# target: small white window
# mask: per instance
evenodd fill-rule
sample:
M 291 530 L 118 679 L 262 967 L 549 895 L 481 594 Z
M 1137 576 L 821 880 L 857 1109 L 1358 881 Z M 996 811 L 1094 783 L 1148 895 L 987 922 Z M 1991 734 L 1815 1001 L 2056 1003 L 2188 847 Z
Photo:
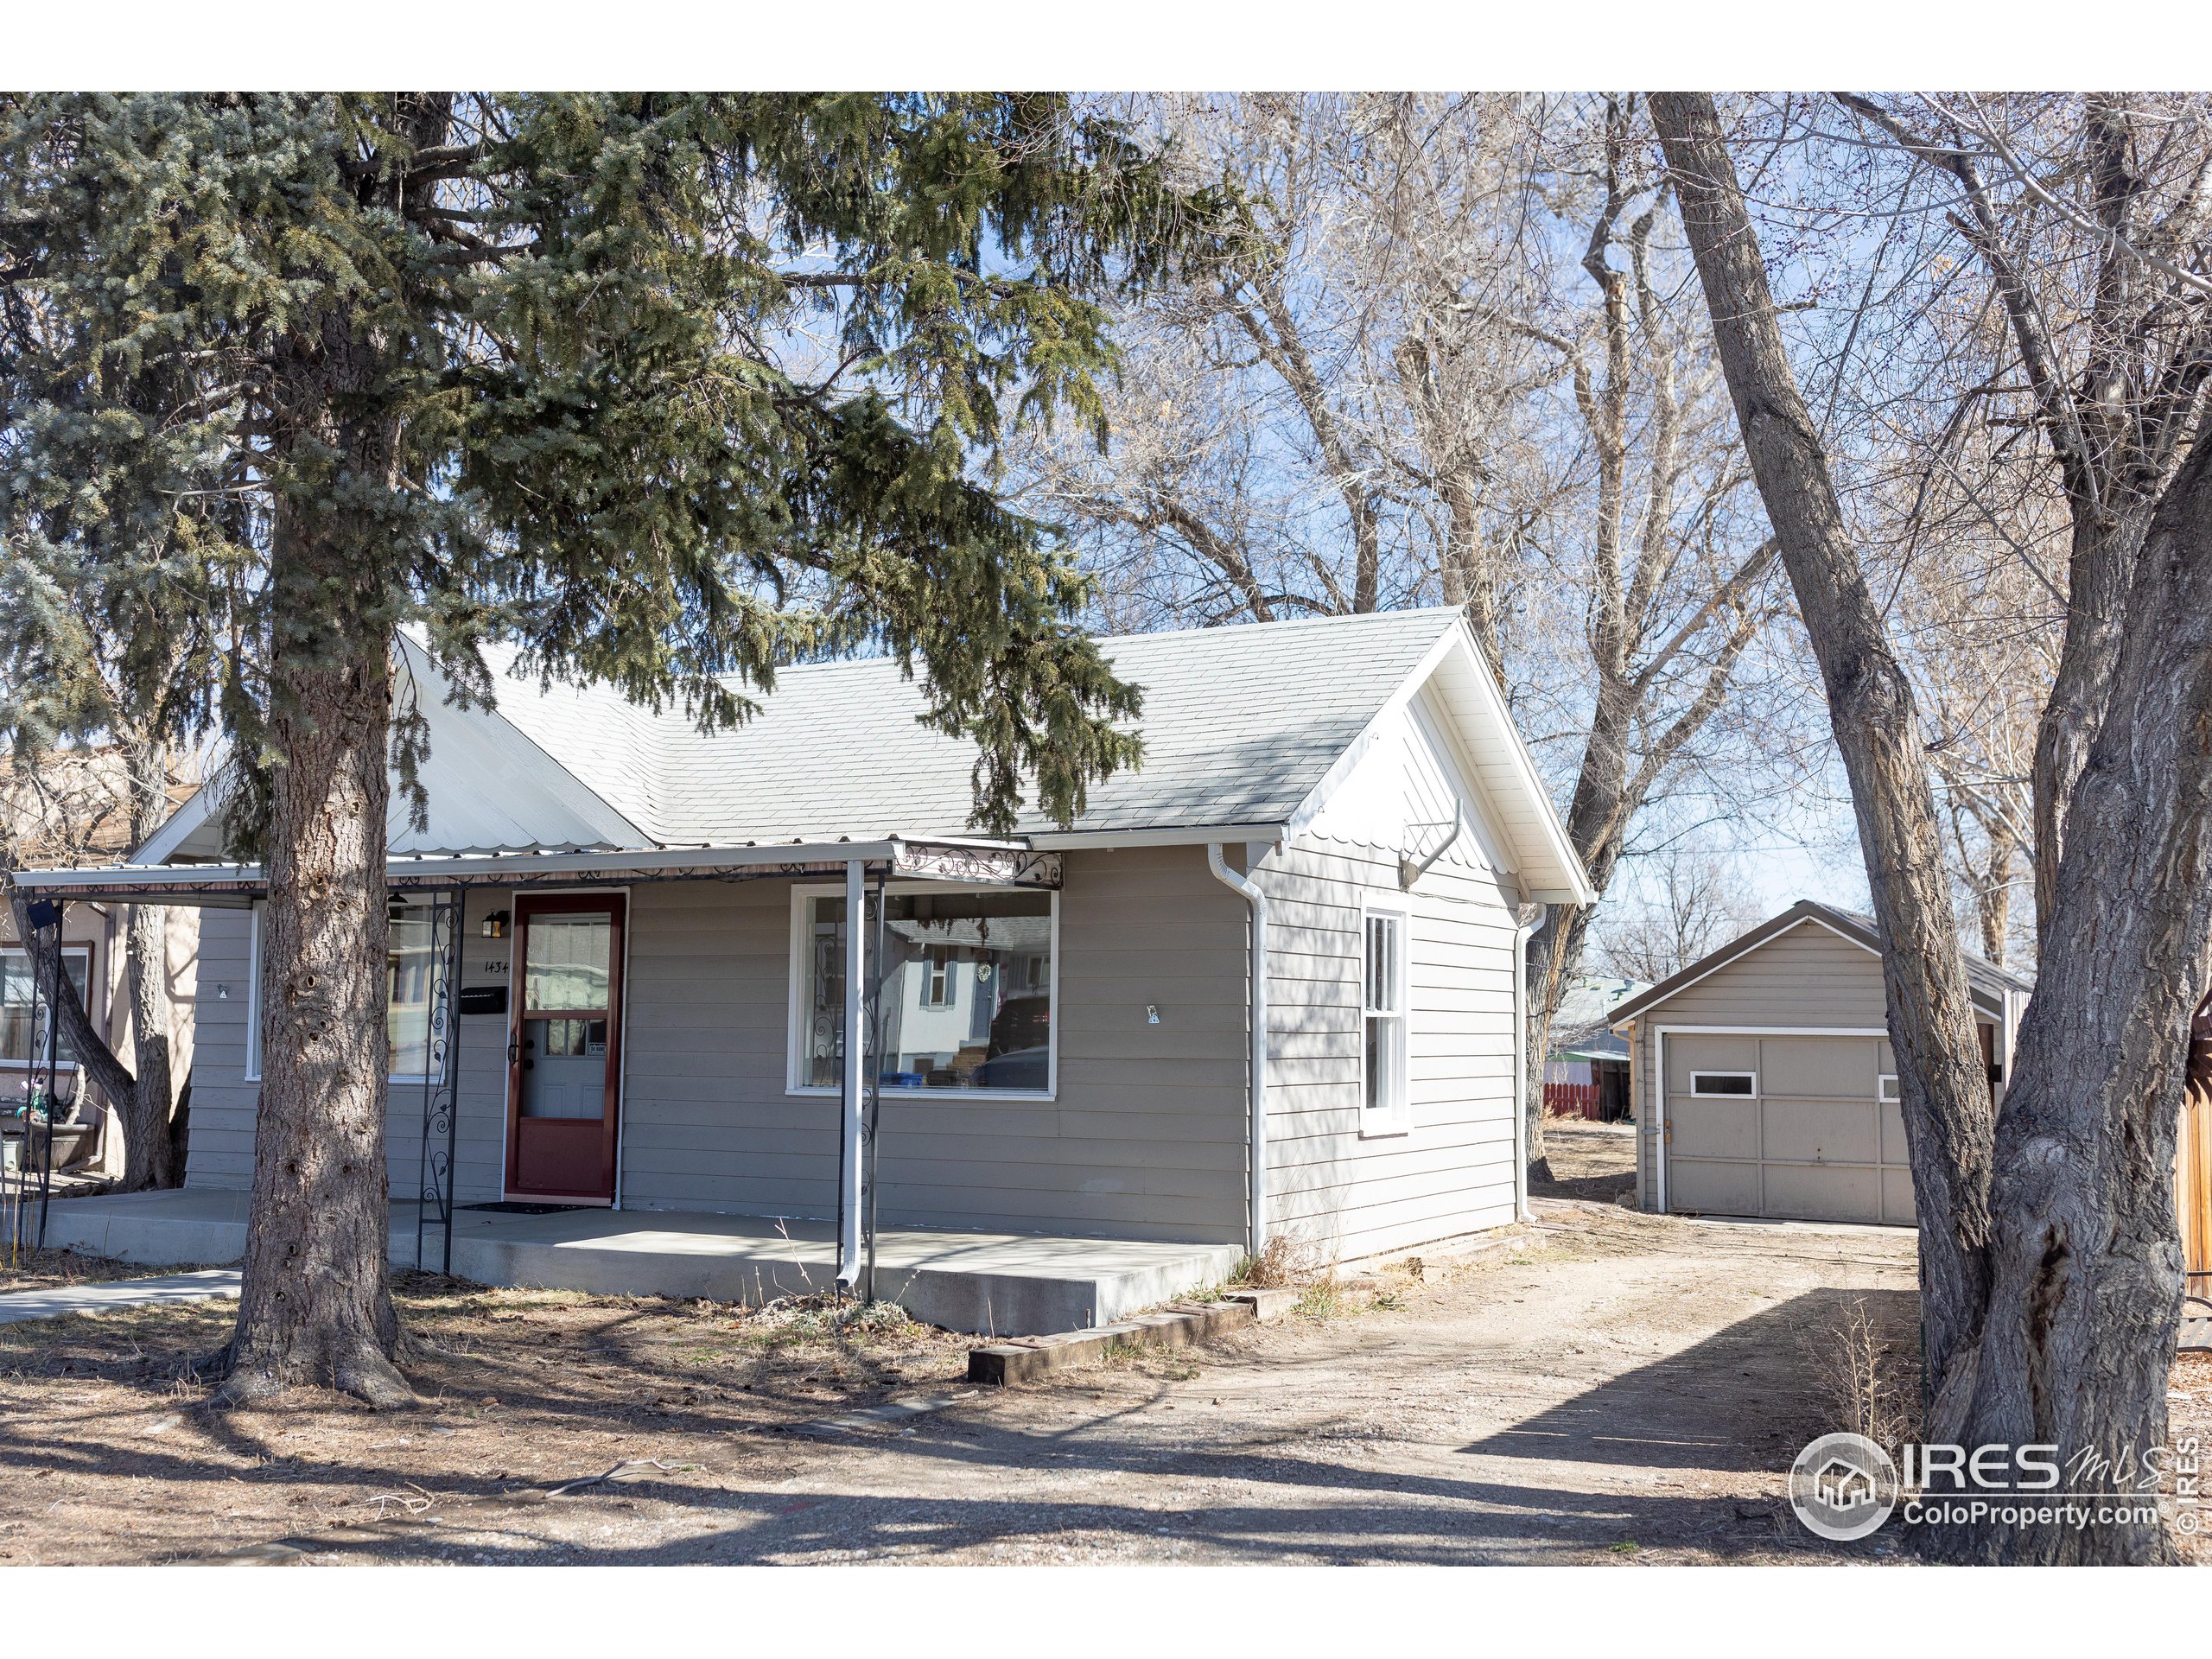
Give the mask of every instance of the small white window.
M 1694 1096 L 1745 1097 L 1754 1096 L 1758 1093 L 1756 1072 L 1748 1071 L 1694 1071 L 1691 1074 L 1691 1092 Z
M 1406 1005 L 1406 920 L 1402 915 L 1370 912 L 1364 917 L 1363 960 L 1362 1134 L 1403 1134 L 1410 1130 Z
M 1902 1101 L 1898 1076 L 1895 1074 L 1881 1074 L 1878 1078 L 1878 1095 L 1879 1101 L 1885 1103 L 1895 1103 Z
M 951 970 L 954 952 L 950 946 L 936 945 L 928 947 L 918 976 L 920 985 L 919 1006 L 929 1008 L 942 1008 L 950 1007 L 955 999 L 954 983 Z

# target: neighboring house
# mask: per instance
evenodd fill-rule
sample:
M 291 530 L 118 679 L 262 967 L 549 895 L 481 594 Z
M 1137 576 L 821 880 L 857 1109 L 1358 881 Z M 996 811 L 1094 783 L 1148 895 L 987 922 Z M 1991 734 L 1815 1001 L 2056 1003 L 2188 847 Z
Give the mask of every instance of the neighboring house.
M 1638 1127 L 1637 1192 L 1641 1207 L 1652 1211 L 1905 1224 L 1914 1221 L 1911 1185 L 1886 1019 L 1878 932 L 1871 918 L 1806 899 L 1613 1009 L 1613 1022 L 1629 1033 Z M 1993 1098 L 1999 1098 L 2031 983 L 1970 953 L 1966 960 L 1969 989 Z
M 393 1196 L 413 1196 L 449 1147 L 458 1198 L 842 1219 L 848 1261 L 859 1207 L 855 1148 L 872 1077 L 881 1093 L 878 1207 L 884 1224 L 1247 1245 L 1283 1233 L 1349 1258 L 1511 1222 L 1517 1210 L 1517 938 L 1546 902 L 1589 903 L 1593 895 L 1460 613 L 1440 609 L 1131 637 L 1102 642 L 1120 675 L 1144 687 L 1145 766 L 1099 784 L 1070 830 L 1030 817 L 1007 842 L 969 833 L 972 747 L 917 724 L 918 690 L 883 659 L 786 669 L 750 724 L 713 736 L 597 690 L 502 678 L 498 711 L 459 709 L 418 645 L 397 648 L 429 727 L 428 829 L 416 830 L 396 790 L 392 811 L 389 1142 Z M 203 906 L 203 996 L 192 1127 L 191 1185 L 244 1189 L 251 1180 L 257 1102 L 259 870 L 222 864 L 212 803 L 203 792 L 139 851 L 137 866 L 48 880 L 54 888 Z M 849 973 L 848 918 L 866 904 L 865 969 Z M 449 952 L 459 960 L 452 1039 L 442 1013 Z M 1249 1067 L 1254 1004 L 1264 1008 L 1262 1070 Z M 1250 943 L 1264 934 L 1264 971 L 1251 979 Z M 879 1032 L 865 1059 L 846 1032 Z
M 0 808 L 15 854 L 30 868 L 102 863 L 129 852 L 126 783 L 114 752 L 102 749 L 51 753 L 32 779 L 0 778 Z M 124 978 L 128 905 L 92 901 L 68 905 L 62 927 L 62 963 L 92 1023 L 127 1068 L 135 1065 L 131 1010 Z M 50 987 L 33 984 L 32 963 L 6 907 L 0 905 L 0 1135 L 21 1136 L 25 1103 L 34 1084 L 45 1088 Z M 74 1055 L 64 1033 L 55 1052 L 59 1092 L 73 1104 L 54 1136 L 55 1166 L 91 1176 L 122 1175 L 124 1147 L 105 1100 L 79 1077 Z M 169 1005 L 173 1085 L 181 1090 L 192 1068 L 199 914 L 189 908 L 169 910 L 165 919 L 164 988 Z
M 1627 999 L 1650 988 L 1646 982 L 1617 977 L 1580 976 L 1570 982 L 1554 1014 L 1545 1070 L 1543 1099 L 1547 1112 L 1611 1123 L 1627 1121 L 1632 1115 L 1629 1045 L 1625 1037 L 1611 1029 L 1613 1010 Z

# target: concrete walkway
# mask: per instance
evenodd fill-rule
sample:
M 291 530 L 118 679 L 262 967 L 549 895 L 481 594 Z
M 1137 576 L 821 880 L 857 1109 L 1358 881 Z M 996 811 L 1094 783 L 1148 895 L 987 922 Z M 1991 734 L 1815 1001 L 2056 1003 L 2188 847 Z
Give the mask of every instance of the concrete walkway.
M 75 1284 L 0 1294 L 0 1325 L 132 1307 L 238 1296 L 241 1274 L 236 1268 L 217 1268 L 131 1280 Z

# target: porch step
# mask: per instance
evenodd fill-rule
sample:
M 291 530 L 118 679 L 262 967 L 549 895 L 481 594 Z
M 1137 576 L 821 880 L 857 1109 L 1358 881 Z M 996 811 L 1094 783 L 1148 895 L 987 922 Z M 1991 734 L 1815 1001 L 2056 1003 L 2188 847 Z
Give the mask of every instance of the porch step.
M 970 1350 L 968 1376 L 971 1382 L 1002 1386 L 1033 1382 L 1054 1371 L 1100 1363 L 1120 1347 L 1170 1350 L 1207 1340 L 1252 1322 L 1259 1316 L 1257 1302 L 1236 1298 L 1210 1304 L 1186 1304 L 1090 1330 L 1065 1332 Z

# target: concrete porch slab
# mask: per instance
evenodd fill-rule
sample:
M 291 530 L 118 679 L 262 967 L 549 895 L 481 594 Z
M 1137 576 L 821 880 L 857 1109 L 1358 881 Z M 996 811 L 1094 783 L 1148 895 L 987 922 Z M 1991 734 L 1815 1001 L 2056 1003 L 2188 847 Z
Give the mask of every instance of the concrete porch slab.
M 580 1209 L 533 1215 L 465 1210 L 454 1214 L 453 1273 L 477 1283 L 749 1303 L 830 1289 L 836 1278 L 833 1230 L 828 1223 L 693 1213 Z M 878 1294 L 927 1323 L 979 1334 L 1027 1335 L 1090 1328 L 1226 1278 L 1242 1254 L 1236 1246 L 887 1228 L 878 1237 Z M 244 1256 L 248 1193 L 190 1187 L 183 1190 L 54 1201 L 46 1234 L 48 1244 L 153 1265 L 233 1263 Z M 416 1205 L 392 1205 L 389 1254 L 395 1265 L 416 1264 Z M 434 1219 L 424 1233 L 423 1266 L 442 1265 L 442 1232 Z

